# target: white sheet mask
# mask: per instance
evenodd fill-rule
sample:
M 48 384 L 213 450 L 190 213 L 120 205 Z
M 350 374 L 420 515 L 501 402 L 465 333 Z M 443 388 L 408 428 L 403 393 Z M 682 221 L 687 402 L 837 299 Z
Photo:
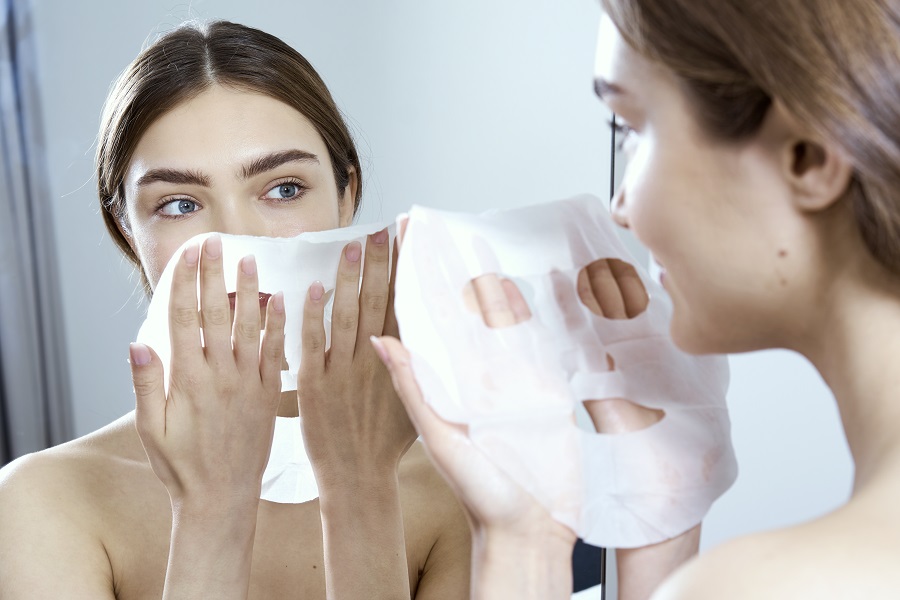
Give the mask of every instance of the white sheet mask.
M 320 280 L 330 298 L 325 308 L 326 348 L 330 347 L 331 313 L 337 270 L 343 248 L 351 241 L 359 241 L 365 248 L 366 236 L 384 228 L 384 224 L 369 224 L 319 232 L 308 232 L 292 238 L 273 238 L 222 234 L 222 254 L 226 291 L 235 292 L 238 265 L 241 258 L 253 253 L 257 262 L 260 291 L 268 293 L 283 292 L 286 312 L 285 337 L 285 358 L 289 369 L 282 371 L 282 391 L 296 390 L 301 351 L 301 334 L 303 308 L 307 291 L 314 281 Z M 300 503 L 319 497 L 310 463 L 303 444 L 299 419 L 279 417 L 276 422 L 271 454 L 263 477 L 262 499 L 281 503 Z M 152 347 L 160 357 L 166 373 L 165 384 L 167 390 L 171 356 L 168 312 L 173 270 L 185 247 L 199 243 L 212 233 L 205 233 L 190 239 L 177 250 L 165 268 L 155 289 L 146 318 L 139 331 L 137 341 Z M 392 224 L 389 228 L 391 244 L 395 228 Z
M 412 356 L 412 366 L 427 402 L 446 420 L 467 425 L 471 441 L 499 467 L 532 494 L 552 515 L 590 544 L 623 548 L 647 545 L 674 537 L 700 522 L 712 504 L 734 481 L 737 473 L 725 400 L 728 381 L 727 361 L 721 357 L 692 357 L 675 348 L 668 334 L 671 305 L 665 293 L 629 256 L 599 198 L 587 196 L 541 205 L 474 216 L 415 207 L 411 210 L 398 265 L 395 306 L 402 339 Z M 634 265 L 651 299 L 646 310 L 632 319 L 612 320 L 592 313 L 579 299 L 574 285 L 580 270 L 597 259 L 617 258 Z M 512 280 L 523 295 L 533 316 L 526 321 L 506 328 L 491 328 L 465 304 L 463 291 L 474 278 L 493 273 Z M 574 411 L 582 401 L 621 398 L 665 413 L 661 421 L 641 430 L 613 435 L 584 431 L 575 424 Z M 613 358 L 615 367 L 610 371 L 607 354 Z

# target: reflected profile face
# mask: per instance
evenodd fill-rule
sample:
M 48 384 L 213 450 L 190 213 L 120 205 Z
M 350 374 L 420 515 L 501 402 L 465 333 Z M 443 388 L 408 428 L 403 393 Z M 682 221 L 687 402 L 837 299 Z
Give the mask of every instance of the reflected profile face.
M 689 94 L 670 69 L 645 58 L 629 46 L 606 15 L 600 24 L 594 83 L 599 96 L 616 115 L 627 165 L 624 177 L 613 201 L 613 215 L 617 223 L 632 230 L 653 254 L 663 271 L 662 282 L 673 300 L 674 312 L 671 330 L 675 342 L 686 351 L 698 353 L 743 351 L 771 345 L 774 319 L 791 271 L 779 261 L 795 242 L 795 218 L 790 207 L 789 191 L 781 174 L 779 147 L 765 122 L 759 134 L 740 142 L 718 141 L 705 133 L 693 115 Z
M 327 148 L 312 123 L 295 109 L 267 95 L 215 86 L 179 105 L 155 121 L 141 137 L 130 162 L 124 182 L 129 239 L 154 290 L 163 270 L 177 248 L 192 236 L 208 232 L 275 237 L 291 237 L 307 231 L 317 231 L 346 226 L 352 221 L 356 181 L 354 173 L 349 186 L 339 194 Z

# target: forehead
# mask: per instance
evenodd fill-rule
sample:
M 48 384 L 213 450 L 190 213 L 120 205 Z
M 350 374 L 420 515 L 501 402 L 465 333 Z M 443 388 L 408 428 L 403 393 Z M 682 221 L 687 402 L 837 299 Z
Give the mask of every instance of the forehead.
M 126 175 L 126 185 L 136 180 L 142 173 L 154 168 L 189 168 L 215 173 L 245 162 L 247 157 L 255 157 L 268 152 L 290 148 L 298 148 L 318 155 L 323 164 L 328 160 L 327 148 L 312 123 L 296 109 L 278 100 L 263 94 L 230 89 L 220 86 L 214 86 L 197 96 L 180 104 L 152 123 L 139 140 Z

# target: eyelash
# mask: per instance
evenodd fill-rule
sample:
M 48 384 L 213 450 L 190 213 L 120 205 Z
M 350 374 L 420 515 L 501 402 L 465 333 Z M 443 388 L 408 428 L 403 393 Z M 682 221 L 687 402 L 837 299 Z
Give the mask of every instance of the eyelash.
M 628 137 L 634 130 L 630 126 L 620 123 L 613 118 L 611 118 L 606 121 L 614 131 L 614 135 L 622 137 L 616 143 L 616 150 L 620 152 L 623 151 L 626 140 L 627 141 Z
M 284 185 L 295 185 L 298 189 L 297 193 L 293 196 L 286 198 L 268 198 L 268 200 L 272 200 L 278 203 L 285 203 L 294 201 L 304 196 L 309 189 L 303 182 L 298 179 L 290 177 L 287 177 L 272 183 L 267 189 L 264 196 L 271 192 L 275 189 Z
M 286 185 L 290 185 L 297 186 L 298 190 L 296 194 L 290 197 L 284 198 L 267 198 L 265 199 L 280 204 L 292 202 L 302 197 L 309 189 L 303 182 L 295 178 L 288 177 L 274 182 L 268 187 L 263 195 L 263 198 L 277 188 Z M 176 197 L 162 199 L 154 211 L 162 217 L 168 219 L 179 220 L 197 211 L 196 210 L 178 215 L 170 215 L 162 214 L 162 209 L 170 204 L 186 201 L 199 206 L 199 202 L 189 197 Z

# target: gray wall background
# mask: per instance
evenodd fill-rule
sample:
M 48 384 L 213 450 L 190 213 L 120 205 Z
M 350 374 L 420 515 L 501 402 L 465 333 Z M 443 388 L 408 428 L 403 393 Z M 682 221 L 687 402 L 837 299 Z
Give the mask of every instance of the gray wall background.
M 318 0 L 195 0 L 189 4 L 166 0 L 131 2 L 107 0 L 34 0 L 42 92 L 41 100 L 49 151 L 48 181 L 54 207 L 76 432 L 79 436 L 106 424 L 134 408 L 126 352 L 144 315 L 139 280 L 108 239 L 98 211 L 93 174 L 94 143 L 102 104 L 112 81 L 150 37 L 189 18 L 224 18 L 259 27 L 281 37 L 314 63 L 349 119 L 363 155 L 366 185 L 360 222 L 390 219 L 413 203 L 472 211 L 532 203 L 587 192 L 608 197 L 609 133 L 605 122 L 608 113 L 592 95 L 592 71 L 599 7 L 594 0 L 513 0 L 436 2 L 425 0 Z M 841 503 L 849 495 L 852 467 L 830 393 L 806 361 L 786 352 L 772 351 L 731 358 L 732 385 L 729 397 L 741 474 L 735 486 L 715 505 L 704 525 L 705 548 L 737 535 L 810 519 Z

